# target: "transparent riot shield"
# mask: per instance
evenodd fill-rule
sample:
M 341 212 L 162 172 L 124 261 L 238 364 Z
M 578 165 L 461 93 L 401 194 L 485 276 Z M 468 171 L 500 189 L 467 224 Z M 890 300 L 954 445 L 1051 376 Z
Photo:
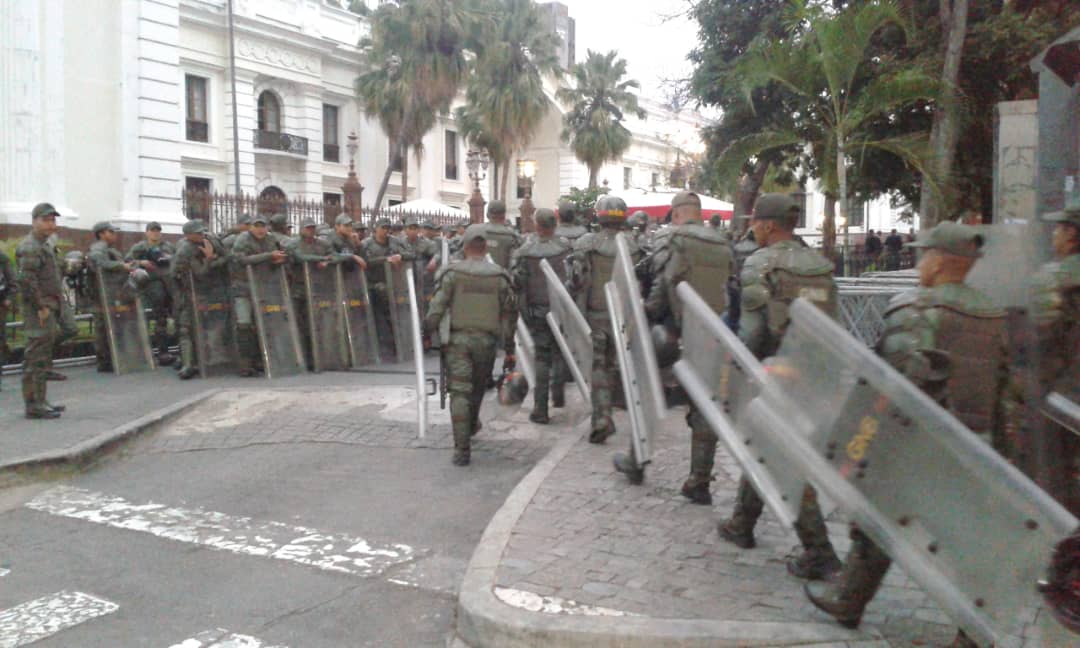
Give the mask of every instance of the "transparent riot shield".
M 579 390 L 585 402 L 591 404 L 592 357 L 593 353 L 591 329 L 559 277 L 545 258 L 539 264 L 548 283 L 549 311 L 546 317 L 548 324 Z
M 396 358 L 399 363 L 408 362 L 414 358 L 414 347 L 410 338 L 411 312 L 415 310 L 409 299 L 409 285 L 415 287 L 411 265 L 403 263 L 396 266 L 385 262 L 387 300 L 389 304 L 391 328 L 395 346 Z
M 329 265 L 320 269 L 316 263 L 306 261 L 303 265 L 304 280 L 307 296 L 308 325 L 312 349 L 313 368 L 316 372 L 327 371 L 342 371 L 349 367 L 349 361 L 347 324 L 342 306 L 344 300 L 341 283 L 338 279 L 340 268 L 339 264 Z
M 422 350 L 413 353 L 414 367 L 416 373 L 418 438 L 423 439 L 426 435 L 428 420 L 426 380 L 426 374 L 422 349 L 422 329 L 420 321 L 418 300 L 420 296 L 416 286 L 412 268 L 406 268 L 406 280 L 408 288 L 408 301 L 410 308 L 409 332 L 411 345 L 414 350 Z
M 129 274 L 125 272 L 105 272 L 95 268 L 99 289 L 100 306 L 103 310 L 107 336 L 112 362 L 113 372 L 118 375 L 136 372 L 153 370 L 155 365 L 143 306 L 136 287 L 128 285 Z
M 614 342 L 631 428 L 633 447 L 636 461 L 643 465 L 651 460 L 654 435 L 666 413 L 666 404 L 653 343 L 641 298 L 639 286 L 630 256 L 625 234 L 619 233 L 616 238 L 617 253 L 611 280 L 605 287 L 608 310 L 613 326 Z
M 342 303 L 344 314 L 346 339 L 351 367 L 355 368 L 380 362 L 376 329 L 366 279 L 366 273 L 355 266 L 344 266 L 338 263 L 336 274 L 340 292 L 343 296 Z
M 886 551 L 968 634 L 985 643 L 1006 643 L 1008 635 L 1018 635 L 1024 609 L 1039 607 L 1034 585 L 1047 565 L 1055 542 L 1077 528 L 1078 520 L 960 422 L 810 303 L 800 299 L 790 306 L 791 323 L 771 374 L 771 384 L 747 407 L 747 416 L 773 437 L 775 446 L 795 468 L 845 509 L 860 528 Z M 805 385 L 833 382 L 851 384 L 844 402 L 838 406 L 807 400 Z M 828 426 L 822 445 L 797 431 L 792 414 L 795 403 L 805 418 Z
M 676 288 L 683 307 L 682 322 L 682 354 L 673 368 L 675 375 L 697 408 L 737 462 L 769 508 L 786 527 L 793 527 L 806 480 L 785 461 L 775 448 L 775 441 L 766 438 L 769 431 L 747 424 L 747 407 L 769 382 L 767 371 L 724 322 L 687 282 L 682 282 Z
M 194 323 L 195 347 L 200 375 L 204 378 L 221 373 L 231 372 L 235 369 L 237 353 L 235 330 L 232 313 L 232 300 L 228 273 L 224 271 L 212 271 L 197 279 L 194 274 L 189 272 L 190 297 Z
M 838 292 L 838 308 L 840 318 L 845 328 L 857 339 L 868 347 L 873 347 L 884 331 L 885 325 L 885 315 L 890 299 L 905 290 L 898 285 L 874 286 L 870 284 L 859 284 L 857 285 L 840 285 Z
M 536 385 L 535 364 L 535 343 L 532 336 L 524 322 L 522 317 L 518 317 L 516 324 L 516 333 L 515 337 L 517 354 L 518 365 L 528 381 L 530 388 L 535 389 Z
M 265 263 L 246 266 L 257 330 L 267 379 L 305 372 L 305 362 L 283 265 Z

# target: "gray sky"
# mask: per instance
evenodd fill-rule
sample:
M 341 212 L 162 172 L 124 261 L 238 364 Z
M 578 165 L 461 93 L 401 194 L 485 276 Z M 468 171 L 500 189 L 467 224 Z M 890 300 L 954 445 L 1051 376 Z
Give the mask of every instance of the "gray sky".
M 659 98 L 661 80 L 666 77 L 688 76 L 693 66 L 684 58 L 697 42 L 697 24 L 683 15 L 665 22 L 664 17 L 686 12 L 687 0 L 558 0 L 565 4 L 576 23 L 576 57 L 579 62 L 585 59 L 587 48 L 605 52 L 616 48 L 628 62 L 629 76 L 638 80 L 646 96 Z

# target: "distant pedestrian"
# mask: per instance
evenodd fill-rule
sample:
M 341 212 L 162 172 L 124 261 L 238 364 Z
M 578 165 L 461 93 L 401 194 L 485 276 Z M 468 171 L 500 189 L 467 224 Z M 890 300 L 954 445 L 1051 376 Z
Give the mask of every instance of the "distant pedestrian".
M 869 230 L 864 245 L 865 254 L 869 260 L 875 260 L 881 254 L 883 247 L 881 239 L 874 230 Z
M 898 233 L 896 229 L 892 229 L 889 235 L 884 242 L 886 270 L 892 271 L 899 270 L 900 264 L 900 257 L 904 244 L 904 240 Z

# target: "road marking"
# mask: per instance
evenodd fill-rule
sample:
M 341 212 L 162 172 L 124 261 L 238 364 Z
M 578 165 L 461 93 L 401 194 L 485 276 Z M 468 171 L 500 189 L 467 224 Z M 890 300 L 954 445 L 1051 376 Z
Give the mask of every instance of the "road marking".
M 378 575 L 392 566 L 413 560 L 420 554 L 411 547 L 403 544 L 378 545 L 361 538 L 337 534 L 324 534 L 314 529 L 275 522 L 265 522 L 195 508 L 186 509 L 154 503 L 136 504 L 122 498 L 72 487 L 62 486 L 45 491 L 25 505 L 30 509 L 65 517 L 88 521 L 117 528 L 148 533 L 162 538 L 199 545 L 240 554 L 285 560 L 326 570 L 368 577 Z
M 115 612 L 118 608 L 116 604 L 86 593 L 70 591 L 63 591 L 0 611 L 0 648 L 14 648 L 32 643 L 97 617 Z
M 225 629 L 219 628 L 218 629 L 205 631 L 200 633 L 194 637 L 173 645 L 169 648 L 287 648 L 281 644 L 272 646 L 264 645 L 262 641 L 252 636 L 232 633 Z
M 5 568 L 0 568 L 0 577 L 2 577 L 6 576 L 10 574 L 10 570 Z
M 543 596 L 527 591 L 509 588 L 495 587 L 494 592 L 499 599 L 508 605 L 534 612 L 553 614 L 591 616 L 612 616 L 617 617 L 638 615 L 628 612 L 607 608 L 581 604 L 571 600 L 553 596 Z

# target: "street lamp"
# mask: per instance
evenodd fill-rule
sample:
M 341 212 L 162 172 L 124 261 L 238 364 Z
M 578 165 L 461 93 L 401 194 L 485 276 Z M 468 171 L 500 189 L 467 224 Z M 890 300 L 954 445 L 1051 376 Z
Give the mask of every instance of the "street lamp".
M 484 219 L 484 210 L 485 202 L 480 191 L 480 182 L 485 179 L 489 162 L 489 158 L 486 151 L 482 150 L 471 149 L 467 152 L 466 163 L 469 178 L 473 184 L 473 191 L 468 203 L 471 223 L 482 223 Z
M 348 135 L 346 148 L 349 155 L 349 169 L 347 178 L 342 187 L 345 203 L 345 210 L 353 221 L 359 221 L 361 217 L 361 198 L 364 187 L 359 182 L 355 172 L 355 157 L 358 151 L 358 139 L 355 130 Z
M 537 169 L 537 162 L 534 160 L 518 160 L 517 164 L 519 183 L 525 191 L 524 197 L 520 206 L 520 231 L 527 233 L 535 231 L 535 224 L 533 220 L 533 216 L 535 209 L 531 199 L 533 181 L 536 175 Z

